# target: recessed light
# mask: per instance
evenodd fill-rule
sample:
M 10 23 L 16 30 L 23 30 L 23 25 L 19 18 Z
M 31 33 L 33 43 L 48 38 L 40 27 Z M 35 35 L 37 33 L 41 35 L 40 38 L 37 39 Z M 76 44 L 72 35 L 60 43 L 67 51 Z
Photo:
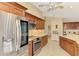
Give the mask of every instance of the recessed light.
M 69 7 L 72 8 L 72 6 Z

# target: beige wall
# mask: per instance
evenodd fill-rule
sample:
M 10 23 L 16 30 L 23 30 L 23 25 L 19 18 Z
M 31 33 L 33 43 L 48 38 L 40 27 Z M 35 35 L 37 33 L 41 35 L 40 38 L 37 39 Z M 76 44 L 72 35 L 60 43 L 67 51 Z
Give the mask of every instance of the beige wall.
M 17 2 L 20 4 L 26 7 L 28 10 L 25 10 L 28 12 L 38 17 L 43 18 L 42 13 L 39 9 L 29 2 Z
M 79 19 L 74 19 L 64 18 L 64 22 L 79 22 Z
M 62 35 L 63 31 L 63 18 L 59 17 L 48 17 L 46 18 L 47 20 L 47 24 L 46 24 L 47 28 L 46 26 L 46 31 L 48 31 L 49 33 L 48 26 L 47 25 L 50 25 L 51 27 L 51 39 L 54 40 L 56 39 L 53 39 L 53 35 L 54 37 L 53 32 L 56 31 L 58 32 L 58 35 Z M 56 29 L 56 25 L 58 25 L 58 29 Z

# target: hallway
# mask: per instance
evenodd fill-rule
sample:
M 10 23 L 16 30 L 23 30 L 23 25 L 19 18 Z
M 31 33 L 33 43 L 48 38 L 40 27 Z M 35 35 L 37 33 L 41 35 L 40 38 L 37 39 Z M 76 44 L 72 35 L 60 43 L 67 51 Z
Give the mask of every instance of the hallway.
M 47 45 L 43 48 L 37 56 L 71 56 L 61 48 L 60 47 L 56 41 L 50 40 Z

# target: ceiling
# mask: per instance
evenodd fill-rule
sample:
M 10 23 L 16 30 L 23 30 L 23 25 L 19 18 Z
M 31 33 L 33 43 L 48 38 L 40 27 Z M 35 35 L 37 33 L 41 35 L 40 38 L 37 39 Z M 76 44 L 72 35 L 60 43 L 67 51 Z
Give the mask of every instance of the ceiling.
M 61 3 L 62 5 L 63 6 L 65 7 L 61 9 L 57 8 L 59 9 L 56 9 L 52 10 L 54 9 L 48 10 L 49 8 L 49 6 L 42 6 L 44 7 L 38 5 L 48 5 L 50 3 L 48 2 L 30 2 L 37 7 L 41 12 L 42 10 L 43 16 L 50 17 L 54 16 L 58 17 L 62 17 L 72 19 L 79 19 L 79 2 L 63 2 Z

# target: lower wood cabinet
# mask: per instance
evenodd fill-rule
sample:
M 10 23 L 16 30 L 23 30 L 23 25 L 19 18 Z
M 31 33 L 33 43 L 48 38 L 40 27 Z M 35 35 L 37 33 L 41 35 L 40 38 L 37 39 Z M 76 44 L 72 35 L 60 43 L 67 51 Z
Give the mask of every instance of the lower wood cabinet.
M 42 36 L 41 43 L 41 48 L 43 48 L 48 42 L 48 36 L 44 36 L 43 38 Z
M 34 40 L 28 42 L 28 50 L 29 54 L 28 52 L 29 56 L 33 56 L 34 55 L 33 52 L 34 54 L 33 49 L 33 41 Z M 43 37 L 42 36 L 41 43 L 40 47 L 43 48 L 48 42 L 48 36 L 47 35 Z
M 29 54 L 28 52 L 29 56 L 33 56 L 33 40 L 31 41 L 29 41 L 28 46 L 28 50 Z
M 79 54 L 79 45 L 74 41 L 70 39 L 62 37 L 60 37 L 60 44 L 61 48 L 62 48 L 71 55 L 74 56 L 78 56 Z

